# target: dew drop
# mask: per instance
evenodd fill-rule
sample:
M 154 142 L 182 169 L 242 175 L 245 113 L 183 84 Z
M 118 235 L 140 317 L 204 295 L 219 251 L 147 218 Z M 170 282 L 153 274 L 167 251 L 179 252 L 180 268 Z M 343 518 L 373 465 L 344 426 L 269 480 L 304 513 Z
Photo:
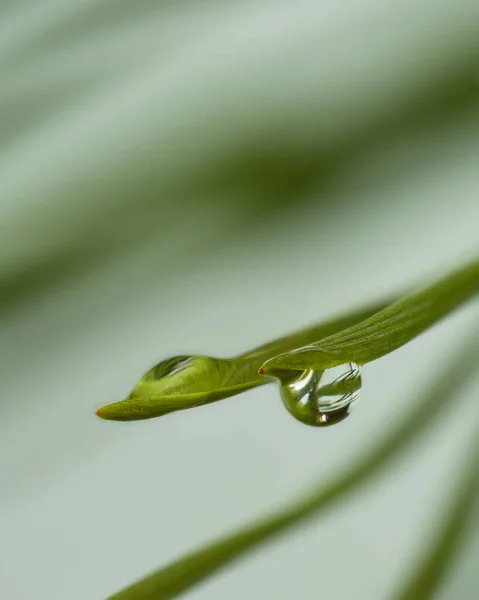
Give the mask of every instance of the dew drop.
M 137 398 L 164 395 L 175 395 L 207 392 L 219 386 L 224 378 L 224 374 L 228 366 L 228 361 L 200 355 L 183 355 L 170 358 L 159 363 L 147 372 L 140 380 L 130 394 L 129 398 Z
M 323 371 L 307 370 L 297 373 L 291 372 L 281 377 L 281 396 L 286 407 L 295 418 L 304 423 L 315 426 L 328 426 L 339 422 L 348 416 L 350 407 L 359 398 L 361 386 L 361 374 L 360 367 L 353 363 L 348 363 Z

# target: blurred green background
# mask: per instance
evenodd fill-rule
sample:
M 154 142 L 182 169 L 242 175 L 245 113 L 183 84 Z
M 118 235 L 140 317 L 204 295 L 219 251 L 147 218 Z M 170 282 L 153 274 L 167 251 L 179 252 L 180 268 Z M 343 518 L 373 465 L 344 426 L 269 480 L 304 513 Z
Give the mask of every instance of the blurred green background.
M 453 340 L 478 317 L 473 305 L 413 343 L 365 368 L 363 399 L 353 415 L 340 426 L 318 431 L 297 424 L 286 412 L 273 385 L 217 404 L 155 420 L 128 424 L 102 422 L 93 415 L 98 406 L 123 398 L 147 367 L 178 352 L 229 356 L 442 271 L 477 253 L 479 224 L 479 4 L 468 1 L 381 2 L 377 0 L 225 2 L 140 0 L 3 0 L 0 4 L 0 343 L 1 363 L 0 440 L 0 597 L 11 599 L 100 599 L 194 546 L 276 505 L 344 464 L 408 407 L 408 389 L 438 372 Z M 267 547 L 184 596 L 192 599 L 324 597 L 333 600 L 385 598 L 413 565 L 453 491 L 458 451 L 477 414 L 472 391 L 392 472 L 324 518 Z M 476 524 L 438 599 L 474 600 L 478 584 L 479 529 Z

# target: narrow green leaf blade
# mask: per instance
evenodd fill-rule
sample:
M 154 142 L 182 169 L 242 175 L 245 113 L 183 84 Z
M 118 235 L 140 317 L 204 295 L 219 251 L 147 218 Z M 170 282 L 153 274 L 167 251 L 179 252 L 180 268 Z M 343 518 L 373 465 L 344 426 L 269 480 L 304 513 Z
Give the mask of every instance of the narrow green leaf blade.
M 265 360 L 281 352 L 324 338 L 365 319 L 388 304 L 382 300 L 339 317 L 299 331 L 254 349 L 231 359 L 218 359 L 210 357 L 197 357 L 188 364 L 188 369 L 176 370 L 173 374 L 171 367 L 172 359 L 160 363 L 146 374 L 137 384 L 127 399 L 104 406 L 96 412 L 102 419 L 125 421 L 144 419 L 162 416 L 171 412 L 200 406 L 233 396 L 270 381 L 258 374 L 259 369 Z M 177 364 L 182 360 L 185 365 L 187 357 L 175 357 Z
M 307 496 L 294 503 L 279 513 L 247 526 L 236 532 L 187 555 L 112 596 L 108 600 L 169 600 L 175 597 L 238 557 L 311 516 L 322 512 L 330 506 L 353 492 L 390 464 L 393 459 L 436 418 L 441 415 L 448 404 L 455 400 L 460 390 L 476 371 L 479 358 L 479 337 L 476 333 L 458 353 L 449 362 L 443 370 L 439 371 L 440 376 L 431 380 L 424 394 L 419 394 L 413 410 L 368 453 L 346 469 L 344 473 L 315 489 Z
M 399 592 L 392 594 L 391 600 L 427 600 L 433 597 L 440 584 L 453 562 L 457 551 L 465 535 L 473 513 L 477 512 L 479 504 L 479 465 L 477 459 L 478 454 L 477 429 L 473 432 L 475 437 L 473 447 L 468 447 L 465 462 L 467 466 L 454 501 L 444 522 L 435 536 L 435 542 L 428 553 Z
M 391 305 L 365 320 L 315 343 L 279 355 L 265 362 L 261 371 L 268 375 L 274 375 L 276 371 L 313 369 L 322 370 L 350 362 L 362 365 L 377 359 L 397 349 L 410 341 L 467 301 L 479 293 L 479 258 L 473 262 L 457 270 L 438 282 Z

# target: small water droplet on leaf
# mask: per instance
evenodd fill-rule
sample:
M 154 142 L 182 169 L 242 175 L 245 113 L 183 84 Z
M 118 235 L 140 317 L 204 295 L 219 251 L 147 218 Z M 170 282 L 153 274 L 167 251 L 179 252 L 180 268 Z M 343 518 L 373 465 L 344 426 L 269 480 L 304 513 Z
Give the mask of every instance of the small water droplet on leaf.
M 136 385 L 130 394 L 130 398 L 149 397 L 163 395 L 170 395 L 206 392 L 220 385 L 227 367 L 227 361 L 199 355 L 183 355 L 170 358 L 159 363 L 147 372 Z

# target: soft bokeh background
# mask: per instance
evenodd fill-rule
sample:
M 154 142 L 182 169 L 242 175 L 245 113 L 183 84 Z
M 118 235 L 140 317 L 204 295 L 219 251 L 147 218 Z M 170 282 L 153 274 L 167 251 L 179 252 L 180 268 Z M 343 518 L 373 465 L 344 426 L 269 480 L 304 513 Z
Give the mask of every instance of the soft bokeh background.
M 378 0 L 225 2 L 138 0 L 4 0 L 0 4 L 0 340 L 1 365 L 0 440 L 0 597 L 9 599 L 99 600 L 184 552 L 296 496 L 368 447 L 415 400 L 410 390 L 435 376 L 477 319 L 477 306 L 470 306 L 409 345 L 365 369 L 363 399 L 350 418 L 337 427 L 316 431 L 293 421 L 282 406 L 277 389 L 270 385 L 213 405 L 151 421 L 131 423 L 102 422 L 93 415 L 97 407 L 124 397 L 141 374 L 154 363 L 179 352 L 228 356 L 446 270 L 479 251 L 479 4 L 465 0 L 384 2 Z M 383 477 L 330 512 L 259 550 L 184 596 L 191 599 L 308 598 L 381 600 L 389 595 L 424 550 L 452 495 L 459 457 L 477 414 L 477 380 L 450 411 Z M 478 585 L 479 529 L 476 523 L 438 599 L 474 600 Z

